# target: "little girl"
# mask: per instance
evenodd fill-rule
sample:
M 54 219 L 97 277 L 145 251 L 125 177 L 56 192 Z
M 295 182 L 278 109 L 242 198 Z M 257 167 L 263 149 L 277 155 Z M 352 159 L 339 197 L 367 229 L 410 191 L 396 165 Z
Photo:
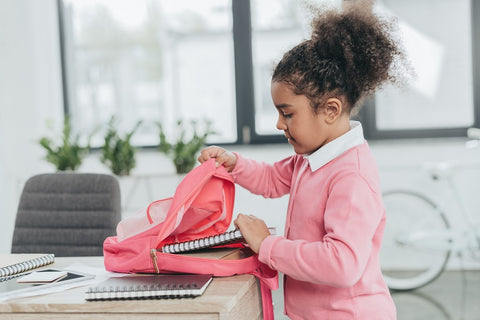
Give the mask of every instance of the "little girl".
M 391 25 L 372 14 L 370 10 L 353 4 L 342 11 L 332 10 L 318 14 L 312 24 L 313 29 L 311 38 L 302 42 L 286 53 L 274 69 L 271 86 L 271 95 L 278 114 L 277 128 L 283 131 L 296 154 L 271 165 L 246 158 L 216 146 L 203 149 L 199 158 L 200 163 L 215 157 L 218 165 L 224 165 L 233 175 L 236 182 L 253 193 L 272 199 L 290 193 L 284 236 L 270 235 L 264 221 L 251 215 L 239 214 L 234 223 L 241 231 L 250 247 L 257 253 L 260 261 L 284 274 L 285 313 L 292 319 L 344 319 L 381 320 L 396 319 L 396 309 L 382 276 L 379 261 L 379 254 L 385 223 L 385 211 L 383 206 L 377 168 L 359 122 L 351 121 L 350 117 L 366 96 L 386 82 L 395 80 L 392 67 L 402 55 L 397 44 L 390 35 Z

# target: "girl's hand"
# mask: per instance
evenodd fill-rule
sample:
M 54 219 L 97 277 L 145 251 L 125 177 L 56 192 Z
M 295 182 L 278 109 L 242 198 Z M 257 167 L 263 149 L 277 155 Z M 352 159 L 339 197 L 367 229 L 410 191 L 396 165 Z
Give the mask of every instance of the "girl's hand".
M 216 158 L 216 166 L 224 165 L 228 172 L 232 172 L 235 167 L 237 162 L 237 157 L 233 153 L 226 150 L 220 147 L 216 146 L 209 146 L 211 147 L 204 148 L 201 152 L 200 156 L 198 158 L 198 162 L 203 163 L 212 158 Z
M 237 218 L 235 219 L 234 224 L 241 232 L 245 240 L 253 251 L 258 254 L 261 244 L 266 237 L 270 235 L 268 228 L 263 220 L 251 215 L 238 214 Z

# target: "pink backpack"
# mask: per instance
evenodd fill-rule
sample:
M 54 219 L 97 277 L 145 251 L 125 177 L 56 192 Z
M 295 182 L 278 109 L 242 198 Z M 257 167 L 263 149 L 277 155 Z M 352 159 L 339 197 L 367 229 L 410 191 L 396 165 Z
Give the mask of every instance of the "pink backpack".
M 160 248 L 165 244 L 173 242 L 186 241 L 218 234 L 227 231 L 231 223 L 234 205 L 235 187 L 231 174 L 222 166 L 217 169 L 213 158 L 189 172 L 178 186 L 173 197 L 156 201 L 152 203 L 145 209 L 121 221 L 117 227 L 117 236 L 107 238 L 104 242 L 104 263 L 107 270 L 116 272 L 131 273 L 165 273 L 178 272 L 202 274 L 207 273 L 212 273 L 216 276 L 230 276 L 238 274 L 253 274 L 260 280 L 264 319 L 273 319 L 273 310 L 271 296 L 271 290 L 278 289 L 278 273 L 259 261 L 257 255 L 235 260 L 221 260 L 184 256 L 175 254 L 163 253 Z

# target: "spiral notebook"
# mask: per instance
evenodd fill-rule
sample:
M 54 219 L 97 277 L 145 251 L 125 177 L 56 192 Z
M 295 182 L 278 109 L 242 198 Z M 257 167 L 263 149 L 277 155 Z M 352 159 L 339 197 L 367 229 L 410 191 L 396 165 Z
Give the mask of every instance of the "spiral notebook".
M 2 264 L 0 266 L 0 280 L 5 277 L 8 277 L 16 275 L 50 264 L 54 263 L 54 254 L 0 254 L 0 260 Z
M 162 252 L 167 253 L 181 253 L 198 250 L 219 246 L 234 243 L 242 242 L 244 239 L 239 229 L 235 229 L 224 233 L 208 237 L 187 241 L 167 244 L 162 247 Z M 276 234 L 276 228 L 272 227 L 268 227 L 270 234 Z
M 112 277 L 103 282 L 91 287 L 85 292 L 85 300 L 107 300 L 130 299 L 152 299 L 169 298 L 194 297 L 202 295 L 214 277 L 209 274 L 185 274 L 137 275 L 129 275 L 121 277 Z
M 162 252 L 167 253 L 179 253 L 186 252 L 194 250 L 198 250 L 221 245 L 242 241 L 243 237 L 241 233 L 238 229 L 235 229 L 224 233 L 204 238 L 183 242 L 174 243 L 168 244 L 162 247 Z

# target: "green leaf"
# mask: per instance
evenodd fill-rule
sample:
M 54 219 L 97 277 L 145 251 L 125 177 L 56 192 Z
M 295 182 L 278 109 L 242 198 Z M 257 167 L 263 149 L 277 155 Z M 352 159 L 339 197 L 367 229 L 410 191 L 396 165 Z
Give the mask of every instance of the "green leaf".
M 53 140 L 44 136 L 39 140 L 39 144 L 46 150 L 46 154 L 45 159 L 56 167 L 57 170 L 62 171 L 69 170 L 76 171 L 80 166 L 84 158 L 89 153 L 89 143 L 85 146 L 81 146 L 79 142 L 80 138 L 79 135 L 72 137 L 72 133 L 70 117 L 66 116 L 64 120 L 64 123 L 62 131 L 62 135 L 60 139 L 61 143 L 55 144 Z
M 163 127 L 160 123 L 156 123 L 159 130 L 159 141 L 158 150 L 171 158 L 175 166 L 177 173 L 187 173 L 193 168 L 197 160 L 197 154 L 205 145 L 208 136 L 216 133 L 212 128 L 212 122 L 209 120 L 203 120 L 204 128 L 203 130 L 200 129 L 198 120 L 192 120 L 186 124 L 183 120 L 178 120 L 176 123 L 176 133 L 169 142 Z
M 101 149 L 102 152 L 101 157 L 101 162 L 108 166 L 113 173 L 119 176 L 129 175 L 131 171 L 136 165 L 136 158 L 135 160 L 136 149 L 130 142 L 132 136 L 140 126 L 142 121 L 137 122 L 132 130 L 128 132 L 122 137 L 120 135 L 116 126 L 115 118 L 112 116 L 108 124 L 108 129 L 104 137 L 104 143 Z

